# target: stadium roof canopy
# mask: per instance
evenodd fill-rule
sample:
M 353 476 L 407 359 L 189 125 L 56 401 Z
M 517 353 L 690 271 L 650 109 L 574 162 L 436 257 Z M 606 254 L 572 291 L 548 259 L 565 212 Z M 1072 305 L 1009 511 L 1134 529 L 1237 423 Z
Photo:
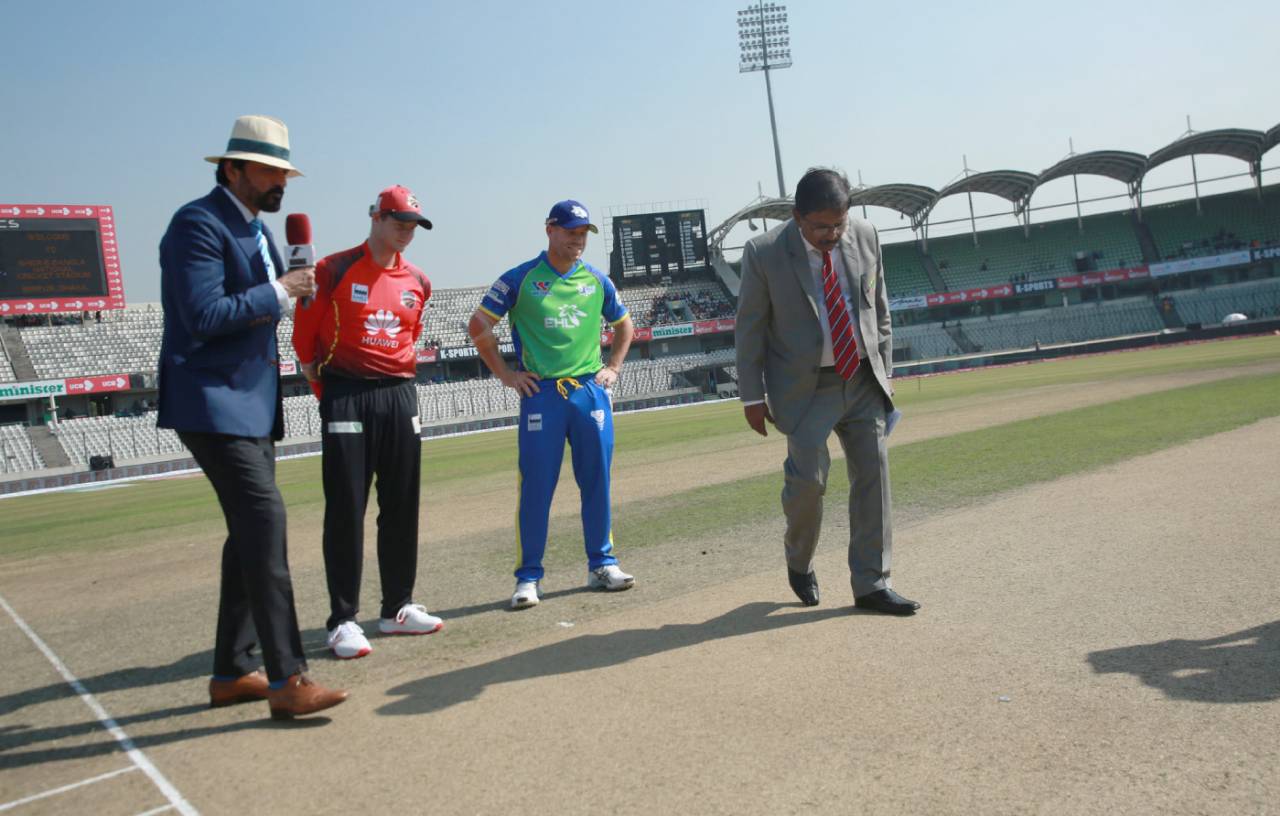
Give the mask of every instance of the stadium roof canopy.
M 1037 187 L 1056 179 L 1071 175 L 1095 175 L 1107 177 L 1126 184 L 1132 193 L 1140 181 L 1148 165 L 1147 157 L 1139 153 L 1111 150 L 1101 150 L 1080 154 L 1074 154 L 1065 158 L 1049 168 L 1041 172 L 1036 181 Z
M 997 170 L 975 173 L 959 180 L 942 189 L 937 196 L 939 200 L 951 195 L 976 192 L 992 194 L 1005 199 L 1014 204 L 1015 212 L 1022 212 L 1038 178 L 1033 174 L 1024 171 L 1010 170 Z
M 1262 152 L 1265 153 L 1280 143 L 1280 122 L 1267 131 L 1264 136 Z
M 769 219 L 782 221 L 791 217 L 794 204 L 791 198 L 763 197 L 748 204 L 712 230 L 708 237 L 709 245 L 719 247 L 732 228 L 742 221 L 752 219 Z
M 939 197 L 939 193 L 926 185 L 904 184 L 887 184 L 861 188 L 854 191 L 850 199 L 850 206 L 880 206 L 896 211 L 908 217 L 914 226 L 918 226 Z
M 1245 161 L 1256 177 L 1267 135 L 1260 131 L 1245 129 L 1221 129 L 1187 134 L 1151 154 L 1148 160 L 1147 171 L 1171 160 L 1196 154 L 1211 154 L 1222 155 Z

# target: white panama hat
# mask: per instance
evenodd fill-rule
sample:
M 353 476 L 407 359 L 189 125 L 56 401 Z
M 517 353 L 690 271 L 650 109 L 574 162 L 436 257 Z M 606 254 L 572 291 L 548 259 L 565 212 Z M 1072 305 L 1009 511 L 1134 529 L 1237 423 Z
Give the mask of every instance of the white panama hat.
M 252 161 L 287 170 L 289 177 L 302 176 L 301 172 L 290 163 L 290 151 L 287 125 L 275 118 L 262 115 L 246 115 L 236 119 L 225 152 L 220 155 L 206 157 L 206 161 L 216 164 L 223 159 L 239 159 Z

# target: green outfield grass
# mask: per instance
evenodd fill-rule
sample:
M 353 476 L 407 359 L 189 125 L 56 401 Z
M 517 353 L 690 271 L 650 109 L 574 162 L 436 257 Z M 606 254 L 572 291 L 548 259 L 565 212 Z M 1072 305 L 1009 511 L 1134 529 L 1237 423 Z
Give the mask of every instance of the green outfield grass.
M 1177 389 L 896 447 L 892 457 L 895 504 L 907 513 L 958 506 L 1002 491 L 1106 465 L 1280 414 L 1280 376 L 1239 376 L 1207 385 Z M 199 476 L 142 482 L 122 488 L 58 493 L 1 500 L 0 559 L 184 539 L 223 528 L 219 509 L 206 479 Z M 934 410 L 945 410 L 945 400 L 1011 392 L 1053 384 L 1107 380 L 1209 368 L 1233 368 L 1278 358 L 1280 339 L 1269 337 L 1158 349 L 946 375 L 900 386 L 899 401 L 910 416 L 910 406 L 931 401 Z M 623 504 L 615 509 L 615 535 L 629 547 L 754 524 L 777 516 L 780 472 Z M 736 401 L 618 417 L 617 467 L 730 450 L 757 440 L 744 424 Z M 424 446 L 424 482 L 437 496 L 462 495 L 471 484 L 514 481 L 515 455 L 513 430 L 427 442 Z M 291 514 L 321 514 L 323 505 L 317 457 L 279 463 L 279 482 Z M 553 520 L 551 557 L 562 540 L 567 552 L 578 554 L 580 533 L 575 519 Z M 841 466 L 835 466 L 830 482 L 831 501 L 840 501 L 848 486 Z
M 895 513 L 910 516 L 956 508 L 1001 492 L 1087 471 L 1280 415 L 1280 374 L 1236 379 L 1161 392 L 895 447 L 890 457 Z M 615 538 L 631 547 L 674 538 L 692 539 L 719 529 L 748 528 L 778 516 L 782 476 L 779 472 L 624 505 L 615 512 Z M 842 507 L 849 487 L 843 462 L 833 462 L 826 501 L 834 508 Z M 555 540 L 574 541 L 576 526 L 563 520 L 551 530 Z M 566 547 L 576 557 L 578 549 Z

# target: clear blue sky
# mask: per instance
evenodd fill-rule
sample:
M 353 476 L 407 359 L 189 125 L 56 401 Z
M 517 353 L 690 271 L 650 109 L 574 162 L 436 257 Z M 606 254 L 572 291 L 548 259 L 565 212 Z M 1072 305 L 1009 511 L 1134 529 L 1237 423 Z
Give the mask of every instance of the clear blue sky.
M 129 302 L 158 300 L 157 244 L 174 209 L 213 187 L 213 167 L 201 158 L 223 149 L 235 116 L 263 112 L 289 124 L 295 162 L 307 175 L 290 183 L 281 213 L 270 219 L 279 234 L 287 212 L 308 212 L 321 254 L 357 244 L 367 234 L 366 208 L 380 187 L 399 182 L 417 191 L 437 229 L 421 233 L 407 253 L 441 287 L 481 285 L 543 248 L 542 218 L 557 198 L 578 197 L 600 218 L 608 206 L 705 198 L 710 227 L 776 185 L 762 74 L 738 74 L 736 12 L 748 2 L 542 3 L 133 2 L 15 2 L 3 3 L 4 49 L 0 51 L 0 203 L 102 203 L 115 207 Z M 1187 114 L 1198 131 L 1230 126 L 1265 129 L 1280 121 L 1279 3 L 1272 0 L 1209 3 L 1024 2 L 875 4 L 799 0 L 788 4 L 795 67 L 773 74 L 786 183 L 812 164 L 837 165 L 868 183 L 913 182 L 940 188 L 961 173 L 963 155 L 973 169 L 1042 170 L 1066 155 L 1069 137 L 1079 152 L 1110 147 L 1150 153 L 1183 133 Z M 1201 176 L 1243 171 L 1238 161 L 1202 159 Z M 1153 173 L 1154 184 L 1189 179 L 1187 161 Z M 1118 183 L 1087 181 L 1084 194 L 1119 193 Z M 1042 200 L 1070 198 L 1070 181 L 1059 181 Z M 895 213 L 870 211 L 883 229 L 901 225 Z M 602 236 L 588 250 L 588 260 L 605 267 Z M 939 207 L 940 217 L 958 216 L 961 200 Z M 988 212 L 1006 206 L 994 199 L 975 203 Z

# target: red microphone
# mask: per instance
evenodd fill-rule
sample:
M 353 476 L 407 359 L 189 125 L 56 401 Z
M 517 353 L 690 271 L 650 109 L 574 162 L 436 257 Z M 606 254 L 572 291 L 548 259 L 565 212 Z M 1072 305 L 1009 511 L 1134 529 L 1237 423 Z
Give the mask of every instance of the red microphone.
M 287 266 L 289 270 L 314 266 L 316 261 L 315 250 L 312 241 L 312 233 L 309 215 L 294 212 L 286 217 L 285 229 L 287 244 Z M 301 305 L 305 308 L 310 307 L 311 297 L 304 297 Z

